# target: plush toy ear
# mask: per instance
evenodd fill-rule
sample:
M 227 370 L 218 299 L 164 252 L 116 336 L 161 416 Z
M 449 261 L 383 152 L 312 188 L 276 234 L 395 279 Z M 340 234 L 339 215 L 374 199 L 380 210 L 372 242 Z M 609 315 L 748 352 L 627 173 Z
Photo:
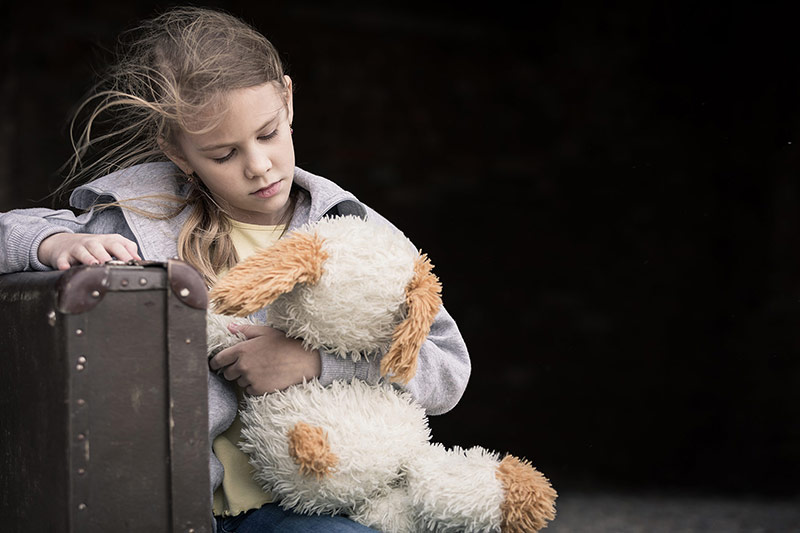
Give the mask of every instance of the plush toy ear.
M 296 233 L 278 241 L 268 248 L 252 255 L 229 270 L 211 290 L 209 296 L 215 312 L 229 315 L 246 316 L 270 304 L 279 296 L 291 291 L 297 283 L 317 283 L 323 272 L 323 263 L 329 256 L 322 247 L 324 240 L 316 234 Z
M 416 261 L 414 268 L 414 276 L 406 288 L 406 294 L 407 316 L 394 330 L 391 347 L 381 362 L 381 375 L 390 375 L 391 381 L 406 384 L 416 373 L 418 353 L 429 332 L 435 317 L 441 305 L 441 285 L 438 279 L 431 271 L 433 267 L 426 255 L 421 254 Z

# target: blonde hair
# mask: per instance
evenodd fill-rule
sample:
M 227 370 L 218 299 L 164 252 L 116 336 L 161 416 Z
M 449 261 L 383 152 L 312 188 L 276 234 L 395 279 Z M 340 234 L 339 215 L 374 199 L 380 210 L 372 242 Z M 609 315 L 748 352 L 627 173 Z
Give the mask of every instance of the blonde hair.
M 247 23 L 223 11 L 192 7 L 177 7 L 166 11 L 121 35 L 117 50 L 117 60 L 77 109 L 70 130 L 74 154 L 64 166 L 68 175 L 57 192 L 62 192 L 80 182 L 87 182 L 119 169 L 147 162 L 168 160 L 161 146 L 177 146 L 176 135 L 181 131 L 200 133 L 212 130 L 223 119 L 225 94 L 232 90 L 274 83 L 288 102 L 289 88 L 284 80 L 284 69 L 276 49 L 266 38 Z M 238 261 L 229 235 L 231 228 L 225 209 L 199 180 L 180 175 L 191 185 L 187 198 L 173 198 L 175 209 L 165 215 L 149 214 L 155 218 L 171 218 L 189 207 L 191 211 L 181 230 L 178 241 L 179 256 L 199 270 L 209 284 L 213 285 L 218 273 L 232 266 Z M 198 115 L 209 118 L 198 128 Z M 117 204 L 126 208 L 124 201 Z

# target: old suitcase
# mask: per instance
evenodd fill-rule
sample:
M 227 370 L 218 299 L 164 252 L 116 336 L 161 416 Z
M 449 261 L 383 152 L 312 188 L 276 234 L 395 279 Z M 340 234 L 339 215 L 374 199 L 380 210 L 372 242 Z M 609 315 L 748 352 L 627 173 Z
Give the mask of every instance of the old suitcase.
M 165 263 L 111 263 L 100 266 L 79 266 L 63 272 L 18 273 L 0 276 L 0 344 L 3 352 L 0 376 L 0 408 L 2 531 L 103 532 L 113 531 L 184 532 L 212 531 L 208 462 L 207 367 L 205 330 L 206 286 L 195 270 L 178 260 Z

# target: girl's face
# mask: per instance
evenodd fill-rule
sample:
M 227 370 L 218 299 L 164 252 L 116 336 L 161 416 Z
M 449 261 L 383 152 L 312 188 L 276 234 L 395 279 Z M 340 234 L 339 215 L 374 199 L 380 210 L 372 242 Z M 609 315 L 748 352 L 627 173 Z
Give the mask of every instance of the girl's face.
M 273 83 L 231 91 L 226 98 L 227 112 L 222 122 L 213 130 L 201 134 L 182 132 L 178 135 L 178 154 L 173 150 L 166 150 L 168 156 L 187 174 L 196 173 L 215 197 L 227 206 L 233 219 L 241 222 L 264 225 L 272 225 L 288 221 L 283 219 L 289 207 L 288 200 L 294 172 L 295 159 L 290 127 L 293 117 L 291 93 L 291 80 L 286 75 L 288 101 Z

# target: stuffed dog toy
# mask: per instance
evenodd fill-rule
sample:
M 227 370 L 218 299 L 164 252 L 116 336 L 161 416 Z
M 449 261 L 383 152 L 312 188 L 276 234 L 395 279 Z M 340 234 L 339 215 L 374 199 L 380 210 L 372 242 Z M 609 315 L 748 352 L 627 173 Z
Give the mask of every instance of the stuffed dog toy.
M 322 387 L 315 379 L 275 393 L 247 397 L 241 416 L 243 424 L 241 448 L 249 455 L 256 481 L 279 498 L 281 506 L 303 513 L 340 513 L 370 527 L 389 533 L 426 531 L 447 532 L 536 532 L 554 518 L 556 493 L 546 478 L 528 462 L 506 454 L 504 458 L 481 447 L 448 449 L 432 441 L 425 411 L 401 387 L 415 375 L 417 356 L 441 304 L 441 286 L 426 255 L 420 254 L 403 234 L 391 227 L 348 216 L 323 219 L 295 230 L 269 248 L 247 258 L 229 271 L 210 292 L 213 312 L 209 316 L 209 351 L 216 351 L 239 341 L 226 328 L 230 315 L 245 317 L 266 307 L 265 323 L 303 341 L 305 347 L 352 359 L 381 357 L 381 383 L 373 386 L 359 380 Z

